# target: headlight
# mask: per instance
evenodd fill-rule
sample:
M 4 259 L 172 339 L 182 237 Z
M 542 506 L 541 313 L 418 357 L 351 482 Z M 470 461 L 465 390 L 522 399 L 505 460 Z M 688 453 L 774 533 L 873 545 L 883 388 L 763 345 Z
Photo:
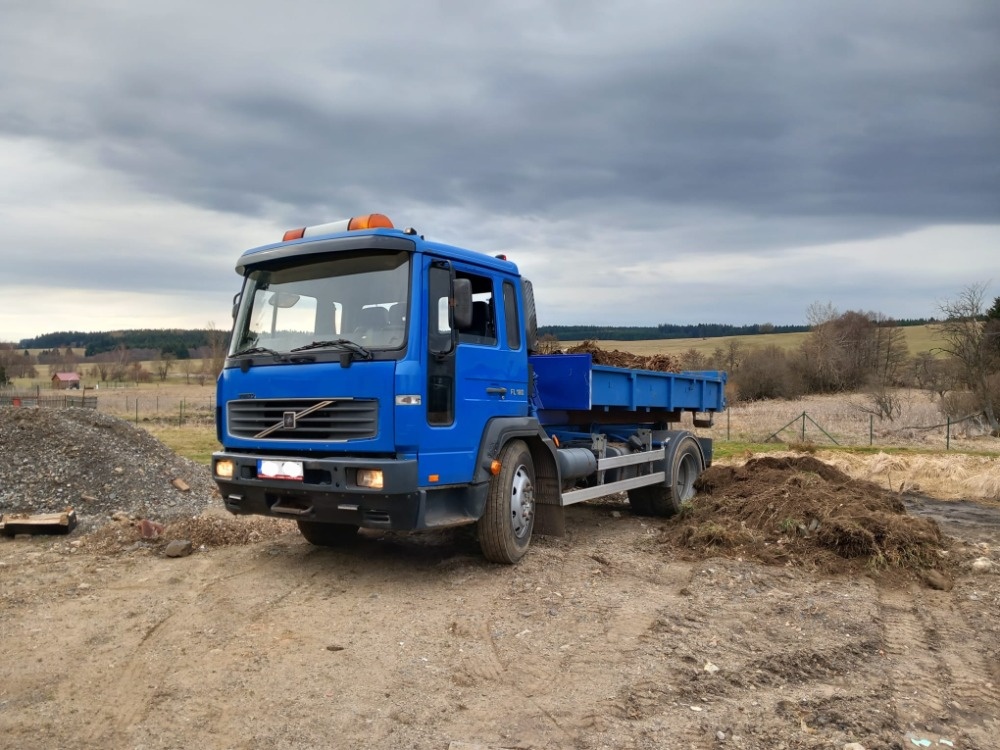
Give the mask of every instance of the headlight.
M 383 474 L 382 470 L 374 469 L 357 469 L 357 486 L 375 489 L 383 489 Z
M 216 461 L 214 471 L 216 476 L 223 479 L 232 479 L 234 475 L 234 465 L 233 461 L 226 459 Z

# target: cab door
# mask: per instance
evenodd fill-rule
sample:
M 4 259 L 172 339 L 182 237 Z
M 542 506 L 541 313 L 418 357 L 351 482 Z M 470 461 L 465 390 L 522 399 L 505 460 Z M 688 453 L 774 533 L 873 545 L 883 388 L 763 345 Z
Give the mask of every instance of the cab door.
M 528 366 L 527 351 L 521 335 L 511 336 L 509 293 L 515 286 L 497 274 L 457 263 L 445 266 L 432 264 L 428 270 L 427 285 L 428 292 L 427 413 L 426 439 L 421 443 L 420 466 L 422 486 L 466 483 L 472 479 L 482 436 L 489 421 L 496 417 L 526 416 L 528 412 L 527 392 Z M 471 325 L 455 330 L 451 305 L 452 286 L 455 279 L 467 280 L 471 284 L 473 312 Z M 516 297 L 512 313 L 517 314 Z

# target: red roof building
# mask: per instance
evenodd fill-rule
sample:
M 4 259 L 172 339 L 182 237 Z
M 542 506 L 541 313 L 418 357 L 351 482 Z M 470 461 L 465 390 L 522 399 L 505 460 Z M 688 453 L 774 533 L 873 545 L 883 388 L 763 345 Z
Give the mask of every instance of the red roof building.
M 52 376 L 52 387 L 55 389 L 78 389 L 80 386 L 80 376 L 76 373 L 57 373 Z

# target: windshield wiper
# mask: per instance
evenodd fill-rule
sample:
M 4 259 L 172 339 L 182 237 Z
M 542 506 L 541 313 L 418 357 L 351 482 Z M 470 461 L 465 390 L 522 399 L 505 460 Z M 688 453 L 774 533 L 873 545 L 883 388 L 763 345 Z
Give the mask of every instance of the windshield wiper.
M 325 348 L 336 348 L 345 350 L 350 352 L 365 360 L 370 360 L 373 356 L 371 351 L 365 347 L 349 339 L 339 339 L 335 340 L 328 340 L 314 341 L 309 344 L 297 347 L 290 350 L 292 352 L 297 352 Z
M 260 354 L 266 354 L 271 355 L 276 361 L 288 361 L 284 354 L 266 347 L 256 346 L 250 348 L 238 351 L 233 354 L 233 356 Z
M 266 347 L 256 346 L 236 352 L 232 356 L 263 354 L 271 355 L 276 362 L 289 362 L 295 364 L 307 363 L 316 361 L 315 356 L 307 355 L 287 356 L 282 353 Z M 253 360 L 247 359 L 242 361 L 242 368 L 244 372 L 248 370 Z

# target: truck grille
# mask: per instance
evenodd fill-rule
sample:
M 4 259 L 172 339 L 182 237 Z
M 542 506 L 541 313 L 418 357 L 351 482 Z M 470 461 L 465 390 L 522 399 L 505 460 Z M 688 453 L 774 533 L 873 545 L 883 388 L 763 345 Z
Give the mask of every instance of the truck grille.
M 233 437 L 278 440 L 315 441 L 343 441 L 374 438 L 377 434 L 378 422 L 378 401 L 370 399 L 341 399 L 252 399 L 229 401 L 228 406 L 228 430 Z

